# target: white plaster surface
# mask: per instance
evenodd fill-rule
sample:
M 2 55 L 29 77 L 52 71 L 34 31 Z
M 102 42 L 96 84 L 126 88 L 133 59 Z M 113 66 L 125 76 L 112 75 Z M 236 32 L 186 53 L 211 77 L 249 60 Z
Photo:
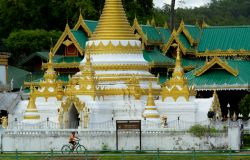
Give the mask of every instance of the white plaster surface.
M 149 130 L 147 131 L 142 131 L 142 150 L 155 150 L 158 148 L 161 150 L 194 150 L 192 149 L 201 150 L 208 150 L 214 148 L 228 148 L 227 138 L 227 134 L 220 133 L 214 136 L 201 138 L 193 136 L 186 132 L 172 132 L 161 130 Z M 38 131 L 34 132 L 30 131 L 16 131 L 18 132 L 7 131 L 3 136 L 2 147 L 3 145 L 3 151 L 11 151 L 15 150 L 30 151 L 47 151 L 52 149 L 55 150 L 60 150 L 63 145 L 68 143 L 68 139 L 71 131 L 56 131 L 48 130 L 50 131 L 43 130 L 45 131 Z M 107 130 L 91 131 L 87 130 L 85 131 L 79 131 L 77 136 L 81 139 L 80 143 L 84 145 L 88 150 L 102 150 L 102 144 L 106 144 L 109 149 L 116 150 L 116 132 L 113 130 Z M 118 149 L 126 149 L 124 150 L 132 149 L 136 149 L 139 144 L 139 132 L 124 131 L 118 133 Z
M 6 79 L 6 66 L 2 65 L 0 65 L 0 84 L 2 84 L 6 85 L 7 84 Z

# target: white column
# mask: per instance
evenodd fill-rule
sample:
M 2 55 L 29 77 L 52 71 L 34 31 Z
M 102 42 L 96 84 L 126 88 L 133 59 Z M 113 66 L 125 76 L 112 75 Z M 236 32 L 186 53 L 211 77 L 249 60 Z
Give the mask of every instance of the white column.
M 230 124 L 228 127 L 228 148 L 234 150 L 239 150 L 240 148 L 240 144 L 241 134 L 240 127 L 239 123 L 235 124 L 236 122 L 234 124 Z

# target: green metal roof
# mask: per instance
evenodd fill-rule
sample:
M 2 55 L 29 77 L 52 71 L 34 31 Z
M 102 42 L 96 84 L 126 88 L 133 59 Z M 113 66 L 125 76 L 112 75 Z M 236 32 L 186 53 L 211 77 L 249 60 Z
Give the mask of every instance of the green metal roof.
M 19 63 L 18 66 L 22 66 L 26 63 L 30 61 L 35 57 L 40 57 L 42 60 L 47 61 L 49 60 L 49 54 L 48 56 L 49 52 L 50 51 L 45 51 L 43 52 L 36 52 L 32 54 Z M 53 57 L 53 61 L 57 61 L 56 60 L 61 58 L 61 57 L 60 55 L 56 55 Z
M 200 37 L 201 30 L 200 29 L 198 26 L 190 25 L 185 25 L 185 27 L 188 31 L 190 35 L 191 35 L 194 40 L 198 40 Z
M 203 60 L 197 59 L 183 58 L 182 59 L 182 66 L 185 67 L 191 67 L 195 68 L 199 67 L 203 65 L 205 61 Z M 175 59 L 174 60 L 175 62 Z
M 71 32 L 74 36 L 81 47 L 81 48 L 85 48 L 87 40 L 88 40 L 88 38 L 82 31 L 78 30 L 71 30 Z
M 239 50 L 243 49 L 246 50 L 250 50 L 250 45 L 249 41 L 250 37 L 250 26 L 218 26 L 214 27 L 210 26 L 208 27 L 203 29 L 202 32 L 199 44 L 198 45 L 198 50 L 199 52 L 203 52 L 207 50 L 219 50 L 217 49 L 224 50 L 230 50 L 228 49 Z
M 94 32 L 98 23 L 98 21 L 88 20 L 84 20 L 84 21 L 92 33 Z
M 171 33 L 169 29 L 166 29 L 161 27 L 156 29 L 158 30 L 158 31 L 164 44 L 168 42 L 171 36 Z
M 162 54 L 159 50 L 155 50 L 149 51 L 144 50 L 143 53 L 144 59 L 149 62 L 152 63 L 154 63 L 164 65 L 174 65 L 174 60 Z
M 60 63 L 64 62 L 68 63 L 75 62 L 80 62 L 83 60 L 79 57 L 73 56 L 64 56 L 62 57 L 61 57 L 56 60 L 53 61 L 56 63 Z
M 159 33 L 155 27 L 154 26 L 146 25 L 140 25 L 140 28 L 141 26 L 143 32 L 147 37 L 149 42 L 153 42 L 151 43 L 157 42 L 161 42 L 162 40 L 162 39 Z
M 164 83 L 168 78 L 169 80 L 169 76 L 165 74 L 160 74 L 159 79 L 160 84 Z
M 250 79 L 249 74 L 250 76 L 250 69 L 249 71 L 250 66 L 250 62 L 248 61 L 243 61 L 232 60 L 228 61 L 228 63 L 231 67 L 236 68 L 238 68 L 239 73 L 236 77 L 227 71 L 223 69 L 217 69 L 211 68 L 200 76 L 195 76 L 194 74 L 196 70 L 193 70 L 185 74 L 188 79 L 190 85 L 194 85 L 198 88 L 209 88 L 218 86 L 218 88 L 221 87 L 237 87 L 242 86 L 249 87 Z
M 45 51 L 43 52 L 37 52 L 33 53 L 29 56 L 23 60 L 19 63 L 17 64 L 20 66 L 21 66 L 32 59 L 37 56 L 41 58 L 42 60 L 46 60 L 46 62 L 49 58 L 48 53 L 49 55 L 49 51 Z
M 24 83 L 25 79 L 30 73 L 22 69 L 12 66 L 9 65 L 8 68 L 8 83 L 10 83 L 13 78 L 13 88 L 21 88 L 19 87 L 23 86 L 23 81 Z
M 182 33 L 178 35 L 178 37 L 182 44 L 183 44 L 185 48 L 189 50 L 189 49 L 193 49 L 192 48 L 189 42 L 183 33 Z

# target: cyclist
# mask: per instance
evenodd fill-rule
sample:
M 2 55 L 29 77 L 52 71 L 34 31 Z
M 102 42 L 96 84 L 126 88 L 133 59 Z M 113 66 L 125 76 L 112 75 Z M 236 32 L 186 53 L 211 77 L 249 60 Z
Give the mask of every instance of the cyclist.
M 72 132 L 69 138 L 69 143 L 71 143 L 73 147 L 72 150 L 76 149 L 75 148 L 76 142 L 77 139 L 78 141 L 78 137 L 75 136 L 75 132 Z

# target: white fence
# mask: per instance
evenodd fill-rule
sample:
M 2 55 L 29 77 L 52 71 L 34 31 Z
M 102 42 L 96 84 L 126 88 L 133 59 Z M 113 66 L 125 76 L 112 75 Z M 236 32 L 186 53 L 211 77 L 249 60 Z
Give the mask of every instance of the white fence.
M 165 123 L 146 120 L 142 120 L 141 122 L 141 126 L 142 130 L 155 129 L 165 129 L 177 131 L 185 131 L 189 130 L 190 127 L 196 125 L 200 125 L 205 126 L 219 130 L 223 130 L 227 129 L 228 125 L 238 125 L 242 127 L 246 130 L 250 131 L 250 120 L 245 122 L 240 121 L 240 120 L 235 122 L 231 121 L 210 121 L 192 122 L 188 122 L 180 120 L 176 120 Z M 59 123 L 57 123 L 50 121 L 49 120 L 40 122 L 35 124 L 30 124 L 22 122 L 18 122 L 17 119 L 14 121 L 9 123 L 8 125 L 8 129 L 22 130 L 29 129 L 27 130 L 35 129 L 33 130 L 40 129 L 60 129 L 60 127 Z M 114 120 L 115 121 L 109 120 L 111 121 L 107 121 L 99 123 L 89 123 L 88 128 L 86 129 L 95 130 L 115 130 L 116 128 L 116 121 Z M 76 126 L 71 128 L 76 129 L 84 130 L 84 128 L 79 128 L 78 125 L 80 125 L 76 122 L 71 122 L 75 124 L 73 125 L 71 124 L 70 126 Z

